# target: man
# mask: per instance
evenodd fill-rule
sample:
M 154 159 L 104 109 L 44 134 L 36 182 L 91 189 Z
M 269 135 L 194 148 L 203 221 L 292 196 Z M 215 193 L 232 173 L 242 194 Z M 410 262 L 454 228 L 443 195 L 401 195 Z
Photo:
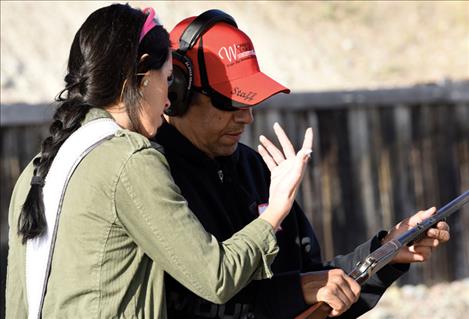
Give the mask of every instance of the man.
M 260 72 L 252 43 L 248 36 L 238 29 L 233 19 L 220 11 L 209 11 L 196 18 L 188 18 L 179 23 L 171 33 L 171 41 L 176 52 L 173 56 L 174 81 L 169 94 L 172 104 L 168 112 L 167 122 L 158 131 L 156 141 L 163 146 L 175 181 L 192 209 L 206 229 L 222 242 L 262 213 L 268 203 L 269 181 L 269 171 L 257 152 L 238 142 L 245 127 L 253 121 L 251 107 L 279 92 L 290 92 L 285 87 Z M 442 222 L 430 237 L 421 241 L 418 246 L 403 249 L 395 259 L 395 264 L 384 267 L 362 287 L 346 275 L 358 261 L 389 239 L 395 237 L 423 218 L 428 217 L 434 210 L 421 212 L 402 222 L 390 232 L 381 232 L 346 256 L 340 256 L 326 263 L 321 260 L 320 248 L 311 226 L 299 206 L 295 204 L 277 232 L 277 238 L 280 250 L 272 266 L 274 276 L 271 280 L 253 281 L 227 303 L 222 305 L 212 304 L 196 296 L 168 276 L 165 280 L 169 318 L 293 318 L 318 301 L 326 301 L 333 309 L 330 315 L 345 318 L 355 318 L 373 307 L 389 285 L 407 271 L 410 262 L 427 260 L 431 252 L 431 247 L 449 239 L 448 225 Z

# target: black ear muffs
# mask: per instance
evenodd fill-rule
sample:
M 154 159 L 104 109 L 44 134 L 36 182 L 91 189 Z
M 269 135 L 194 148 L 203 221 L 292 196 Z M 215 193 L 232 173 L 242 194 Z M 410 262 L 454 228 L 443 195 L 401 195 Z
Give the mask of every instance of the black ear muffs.
M 182 116 L 187 111 L 190 100 L 193 77 L 193 70 L 191 60 L 186 56 L 181 54 L 177 51 L 173 51 L 172 55 L 173 57 L 173 81 L 168 90 L 168 95 L 170 102 L 170 107 L 164 110 L 166 115 L 173 116 Z
M 173 82 L 168 89 L 168 96 L 171 103 L 169 107 L 165 110 L 165 114 L 172 116 L 182 116 L 188 110 L 193 82 L 193 72 L 192 61 L 186 54 L 196 43 L 201 36 L 216 23 L 223 22 L 230 24 L 237 28 L 235 20 L 229 15 L 220 10 L 213 9 L 205 12 L 200 15 L 191 22 L 182 33 L 179 42 L 179 48 L 172 53 L 173 61 Z

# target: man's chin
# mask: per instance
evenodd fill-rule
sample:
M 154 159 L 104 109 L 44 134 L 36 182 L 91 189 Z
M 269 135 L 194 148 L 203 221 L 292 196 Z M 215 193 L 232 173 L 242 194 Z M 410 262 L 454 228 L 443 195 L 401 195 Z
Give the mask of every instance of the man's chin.
M 222 147 L 219 148 L 217 156 L 230 156 L 234 154 L 238 146 L 238 142 L 234 143 L 236 144 L 229 145 Z

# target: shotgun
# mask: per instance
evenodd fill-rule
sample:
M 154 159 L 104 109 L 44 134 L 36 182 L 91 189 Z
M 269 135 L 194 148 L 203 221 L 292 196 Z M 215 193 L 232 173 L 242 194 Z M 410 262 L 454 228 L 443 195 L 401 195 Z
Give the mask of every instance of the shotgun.
M 366 257 L 363 261 L 358 262 L 354 269 L 348 275 L 362 286 L 368 279 L 391 261 L 401 247 L 405 245 L 411 246 L 413 242 L 424 238 L 427 230 L 435 226 L 439 221 L 444 220 L 469 202 L 469 189 L 462 194 L 441 208 L 434 214 L 430 217 L 402 234 L 397 238 L 386 243 Z M 326 302 L 318 302 L 294 318 L 297 319 L 322 319 L 327 318 L 332 309 Z

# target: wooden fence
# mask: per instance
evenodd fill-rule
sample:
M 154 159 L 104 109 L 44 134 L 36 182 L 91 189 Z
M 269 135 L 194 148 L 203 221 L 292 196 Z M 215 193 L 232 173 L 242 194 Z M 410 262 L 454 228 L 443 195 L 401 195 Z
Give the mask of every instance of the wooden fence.
M 257 138 L 262 133 L 273 139 L 272 125 L 276 120 L 285 127 L 288 135 L 300 146 L 304 130 L 309 126 L 313 126 L 314 136 L 313 159 L 299 195 L 299 200 L 319 237 L 323 250 L 323 256 L 328 259 L 338 254 L 345 254 L 381 229 L 388 229 L 417 210 L 434 206 L 439 207 L 469 188 L 469 82 L 455 84 L 433 85 L 387 90 L 296 94 L 292 96 L 280 96 L 256 110 L 254 123 L 246 133 L 244 141 L 252 146 L 258 145 Z M 400 283 L 412 284 L 423 283 L 429 284 L 469 277 L 469 204 L 450 219 L 452 240 L 437 251 L 431 262 L 413 267 Z
M 339 92 L 305 93 L 277 96 L 255 108 L 255 121 L 246 131 L 243 142 L 255 147 L 260 133 L 272 138 L 272 125 L 276 120 L 282 125 L 298 147 L 306 127 L 311 126 L 315 134 L 313 158 L 299 194 L 298 198 L 314 228 L 323 247 L 323 256 L 327 259 L 337 254 L 345 254 L 381 229 L 386 229 L 418 210 L 432 206 L 438 207 L 469 188 L 469 82 L 447 83 L 437 85 L 424 85 L 406 88 Z M 39 150 L 40 141 L 47 135 L 47 124 L 53 112 L 52 105 L 1 105 L 1 165 L 0 242 L 2 275 L 0 288 L 3 292 L 7 246 L 7 210 L 12 189 L 19 174 L 24 167 Z M 412 267 L 409 273 L 401 279 L 400 283 L 433 283 L 469 277 L 469 207 L 467 206 L 449 220 L 452 240 L 436 252 L 430 262 Z

